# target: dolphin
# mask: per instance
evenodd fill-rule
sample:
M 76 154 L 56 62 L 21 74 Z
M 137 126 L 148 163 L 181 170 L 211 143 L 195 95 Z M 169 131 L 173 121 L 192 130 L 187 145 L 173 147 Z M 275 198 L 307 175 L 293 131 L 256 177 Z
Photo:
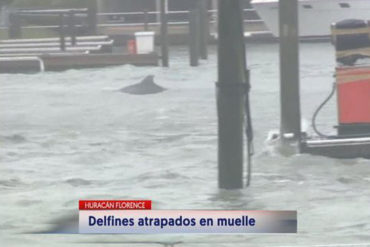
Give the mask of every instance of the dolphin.
M 149 75 L 143 80 L 139 83 L 122 88 L 120 91 L 121 92 L 129 94 L 139 95 L 154 94 L 160 93 L 167 90 L 167 89 L 164 88 L 154 83 L 154 77 L 153 75 Z

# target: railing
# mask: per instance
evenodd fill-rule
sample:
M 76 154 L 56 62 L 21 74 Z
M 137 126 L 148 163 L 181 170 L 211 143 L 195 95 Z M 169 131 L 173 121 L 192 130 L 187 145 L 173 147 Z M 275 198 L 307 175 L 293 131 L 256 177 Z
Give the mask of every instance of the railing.
M 82 18 L 86 23 L 86 32 L 90 34 L 96 33 L 97 19 L 96 21 L 97 16 L 96 9 L 92 8 L 85 8 L 83 9 L 43 9 L 39 10 L 35 9 L 18 9 L 14 11 L 9 12 L 8 20 L 9 24 L 7 28 L 9 38 L 21 38 L 22 34 L 22 28 L 59 28 L 59 32 L 62 40 L 65 31 L 63 27 L 67 26 L 67 32 L 72 36 L 70 37 L 75 37 L 76 32 L 75 28 L 77 23 L 76 21 L 76 17 Z M 50 25 L 34 26 L 25 25 L 23 24 L 33 17 L 42 18 L 48 17 L 48 24 L 52 20 L 54 25 Z M 50 19 L 50 17 L 55 17 L 55 19 Z
M 86 15 L 88 13 L 88 9 L 87 8 L 83 8 L 81 9 L 50 9 L 32 10 L 25 9 L 21 10 L 18 10 L 17 13 L 23 15 L 56 15 L 68 13 L 72 12 L 76 14 L 82 14 Z
M 98 27 L 129 27 L 142 26 L 146 28 L 159 26 L 160 24 L 159 20 L 160 12 L 152 11 L 143 11 L 141 12 L 121 12 L 101 13 L 97 13 L 97 17 L 99 21 Z M 171 26 L 181 26 L 189 24 L 189 11 L 169 11 L 167 13 L 169 22 L 167 23 Z M 24 15 L 33 16 L 53 16 L 58 17 L 61 11 L 55 10 L 47 10 L 31 11 L 23 10 L 20 12 Z M 244 9 L 245 16 L 244 23 L 249 24 L 261 24 L 264 22 L 260 19 L 254 18 L 247 18 L 248 13 L 255 13 L 255 9 Z M 21 27 L 24 29 L 58 29 L 59 25 L 26 25 Z M 209 10 L 209 20 L 211 24 L 216 24 L 217 20 L 217 10 Z M 80 17 L 84 16 L 84 10 L 79 11 L 75 12 L 75 17 Z M 74 27 L 81 28 L 87 25 L 81 23 L 78 19 Z
M 123 12 L 101 13 L 97 14 L 101 22 L 100 26 L 113 26 L 118 24 L 124 26 L 131 26 L 147 24 L 150 25 L 160 25 L 159 18 L 160 12 L 151 11 L 153 12 L 141 11 L 143 12 Z M 183 25 L 189 23 L 189 11 L 169 11 L 167 13 L 170 26 L 171 25 Z M 264 22 L 255 15 L 253 19 L 247 17 L 248 13 L 256 13 L 254 9 L 244 9 L 245 23 L 262 23 Z M 215 22 L 217 10 L 210 10 L 208 11 L 210 22 Z M 129 18 L 134 17 L 134 20 Z

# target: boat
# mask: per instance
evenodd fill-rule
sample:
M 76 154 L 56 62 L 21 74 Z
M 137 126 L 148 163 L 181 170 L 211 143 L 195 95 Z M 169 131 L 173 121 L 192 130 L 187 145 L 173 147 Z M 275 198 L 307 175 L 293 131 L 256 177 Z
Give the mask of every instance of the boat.
M 367 20 L 370 19 L 370 0 L 298 0 L 299 16 L 299 27 L 300 37 L 303 39 L 328 39 L 330 36 L 332 23 L 334 23 L 346 19 L 363 19 Z M 251 4 L 265 23 L 267 27 L 275 37 L 279 37 L 279 23 L 278 18 L 279 14 L 278 12 L 279 0 L 252 0 Z

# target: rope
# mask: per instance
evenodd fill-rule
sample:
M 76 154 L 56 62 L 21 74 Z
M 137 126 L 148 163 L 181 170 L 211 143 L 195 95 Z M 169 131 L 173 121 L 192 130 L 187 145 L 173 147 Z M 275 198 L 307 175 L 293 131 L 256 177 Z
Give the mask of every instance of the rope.
M 251 183 L 252 169 L 252 157 L 254 154 L 254 146 L 253 142 L 254 138 L 253 128 L 252 121 L 250 103 L 250 99 L 249 95 L 250 89 L 249 70 L 247 70 L 246 73 L 247 80 L 248 84 L 245 91 L 245 120 L 246 124 L 245 131 L 247 142 L 247 170 L 246 187 L 249 187 Z
M 245 133 L 247 141 L 247 170 L 246 187 L 249 187 L 251 182 L 252 164 L 252 156 L 254 155 L 254 151 L 253 138 L 254 140 L 253 131 L 251 114 L 250 103 L 250 99 L 249 95 L 250 89 L 249 70 L 246 70 L 246 82 L 242 83 L 224 83 L 216 82 L 216 86 L 219 88 L 228 89 L 233 91 L 234 92 L 239 93 L 241 89 L 245 97 L 244 107 L 245 113 L 244 111 L 245 117 Z

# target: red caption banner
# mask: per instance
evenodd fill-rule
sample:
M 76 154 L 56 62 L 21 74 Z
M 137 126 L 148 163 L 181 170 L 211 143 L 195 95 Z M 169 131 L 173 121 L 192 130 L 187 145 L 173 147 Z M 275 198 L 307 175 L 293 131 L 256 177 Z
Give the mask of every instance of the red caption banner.
M 80 200 L 79 203 L 79 210 L 151 210 L 152 208 L 152 202 L 149 200 Z

